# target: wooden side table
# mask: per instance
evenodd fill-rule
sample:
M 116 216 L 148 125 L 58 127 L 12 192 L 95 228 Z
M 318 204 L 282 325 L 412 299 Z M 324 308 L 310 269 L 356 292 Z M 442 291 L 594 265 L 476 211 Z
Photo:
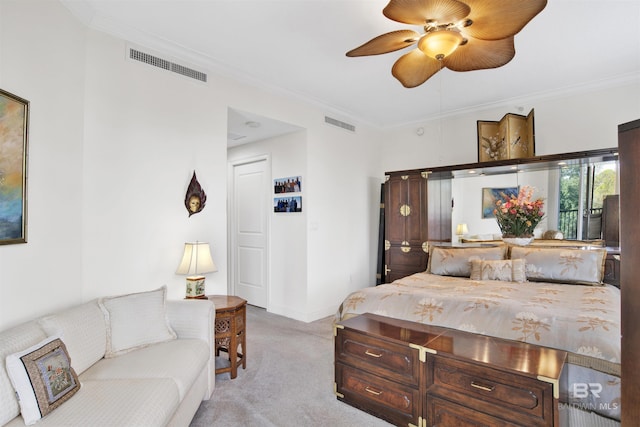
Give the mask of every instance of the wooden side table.
M 220 351 L 227 352 L 231 366 L 220 368 L 215 370 L 216 374 L 230 372 L 231 379 L 236 378 L 238 365 L 241 361 L 243 369 L 246 369 L 246 300 L 235 296 L 221 295 L 209 295 L 206 297 L 214 303 L 216 312 L 215 325 L 215 356 L 219 356 Z M 237 351 L 239 346 L 242 351 Z

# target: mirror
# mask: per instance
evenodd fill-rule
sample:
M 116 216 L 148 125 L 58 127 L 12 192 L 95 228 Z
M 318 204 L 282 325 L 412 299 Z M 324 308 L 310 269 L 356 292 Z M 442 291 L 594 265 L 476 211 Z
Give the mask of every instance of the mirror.
M 497 194 L 515 192 L 523 186 L 530 186 L 535 188 L 534 198 L 543 198 L 545 216 L 536 229 L 535 238 L 542 238 L 545 231 L 554 231 L 555 238 L 586 240 L 602 238 L 602 219 L 604 196 L 619 193 L 617 148 L 548 156 L 462 165 L 430 170 L 429 211 L 430 224 L 434 218 L 440 229 L 435 232 L 430 232 L 430 236 L 440 236 L 436 240 L 456 242 L 495 240 L 501 237 L 500 230 L 493 214 L 493 206 Z M 431 205 L 433 193 L 437 194 L 438 206 Z

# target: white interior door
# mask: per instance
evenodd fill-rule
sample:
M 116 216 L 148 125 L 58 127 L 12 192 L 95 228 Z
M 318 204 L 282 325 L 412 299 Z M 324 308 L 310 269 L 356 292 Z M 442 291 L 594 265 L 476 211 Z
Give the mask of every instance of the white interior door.
M 268 176 L 267 159 L 261 159 L 248 163 L 233 165 L 233 177 L 232 248 L 233 288 L 235 295 L 247 300 L 249 304 L 260 307 L 267 308 L 268 302 L 268 207 L 268 198 L 270 194 L 270 180 Z

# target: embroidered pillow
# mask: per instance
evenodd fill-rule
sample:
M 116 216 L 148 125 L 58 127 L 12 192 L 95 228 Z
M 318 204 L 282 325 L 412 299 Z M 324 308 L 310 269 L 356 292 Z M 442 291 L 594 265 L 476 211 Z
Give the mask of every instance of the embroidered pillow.
M 524 259 L 526 264 L 526 272 L 528 280 L 575 284 L 596 285 L 602 285 L 606 255 L 606 249 L 588 249 L 566 248 L 534 247 L 511 247 L 511 259 Z
M 26 425 L 32 425 L 71 398 L 80 388 L 80 383 L 73 367 L 65 346 L 60 337 L 52 336 L 25 350 L 7 356 L 6 361 L 7 372 L 13 386 L 17 393 L 22 416 Z
M 483 247 L 431 247 L 427 272 L 439 275 L 469 277 L 471 273 L 471 265 L 470 261 L 474 259 L 489 260 L 500 260 L 504 258 L 506 246 L 502 245 L 501 246 Z
M 523 259 L 509 260 L 483 260 L 475 259 L 471 261 L 471 272 L 470 279 L 475 280 L 492 280 L 518 282 L 526 282 L 525 262 Z
M 107 342 L 105 358 L 111 358 L 151 344 L 172 340 L 178 337 L 170 326 L 166 314 L 166 286 L 153 291 L 101 298 L 98 303 L 104 314 L 107 328 Z

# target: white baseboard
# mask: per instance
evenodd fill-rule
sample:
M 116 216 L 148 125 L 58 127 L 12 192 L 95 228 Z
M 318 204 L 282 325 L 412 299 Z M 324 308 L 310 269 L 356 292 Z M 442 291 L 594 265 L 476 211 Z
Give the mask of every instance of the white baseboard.
M 293 309 L 290 307 L 270 305 L 268 311 L 272 313 L 290 318 L 307 323 L 315 321 L 335 314 L 339 305 L 322 308 L 309 313 Z

